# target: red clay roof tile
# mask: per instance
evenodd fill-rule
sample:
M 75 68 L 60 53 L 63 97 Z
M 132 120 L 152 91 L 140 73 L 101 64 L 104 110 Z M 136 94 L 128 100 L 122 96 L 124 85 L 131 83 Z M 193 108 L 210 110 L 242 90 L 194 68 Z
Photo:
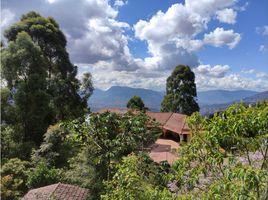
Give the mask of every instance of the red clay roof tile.
M 87 189 L 72 185 L 59 183 L 35 189 L 31 190 L 24 196 L 23 200 L 47 200 L 52 198 L 54 200 L 86 200 L 89 193 L 89 190 Z

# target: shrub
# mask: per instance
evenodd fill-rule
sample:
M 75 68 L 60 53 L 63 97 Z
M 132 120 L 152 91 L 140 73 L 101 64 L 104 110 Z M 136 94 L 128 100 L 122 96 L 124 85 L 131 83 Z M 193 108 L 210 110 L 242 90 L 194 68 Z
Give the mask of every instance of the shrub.
M 7 199 L 16 199 L 24 194 L 27 190 L 26 184 L 27 176 L 27 169 L 29 165 L 28 161 L 23 161 L 17 158 L 16 158 L 8 160 L 2 167 L 1 172 L 1 196 L 4 200 Z
M 31 169 L 28 173 L 28 177 L 27 184 L 28 188 L 35 188 L 44 186 L 60 182 L 63 176 L 63 171 L 60 169 L 53 168 L 49 168 L 46 163 L 42 162 L 40 162 L 36 167 Z

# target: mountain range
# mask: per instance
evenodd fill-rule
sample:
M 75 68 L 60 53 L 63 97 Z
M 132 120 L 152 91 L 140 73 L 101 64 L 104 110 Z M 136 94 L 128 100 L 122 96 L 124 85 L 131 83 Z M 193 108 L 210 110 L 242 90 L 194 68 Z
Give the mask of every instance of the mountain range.
M 92 111 L 96 111 L 102 108 L 112 107 L 121 108 L 125 108 L 128 101 L 132 96 L 136 95 L 141 97 L 147 107 L 152 111 L 159 111 L 160 109 L 162 100 L 166 92 L 157 91 L 146 89 L 140 88 L 136 88 L 117 86 L 113 86 L 107 90 L 95 89 L 93 94 L 90 98 L 88 103 Z M 248 103 L 254 103 L 259 100 L 268 99 L 268 91 L 263 92 L 259 92 L 248 90 L 238 90 L 234 91 L 222 90 L 212 90 L 208 91 L 203 91 L 197 92 L 197 98 L 200 108 L 201 113 L 206 114 L 210 114 L 216 111 L 221 110 L 227 108 L 231 104 L 242 101 Z

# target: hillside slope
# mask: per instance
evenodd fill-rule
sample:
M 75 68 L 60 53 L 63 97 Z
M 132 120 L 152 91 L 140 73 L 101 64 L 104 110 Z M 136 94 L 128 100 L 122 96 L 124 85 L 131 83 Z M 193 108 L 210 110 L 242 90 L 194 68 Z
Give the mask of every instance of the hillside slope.
M 93 94 L 89 101 L 89 105 L 92 111 L 96 111 L 102 108 L 107 107 L 113 107 L 124 108 L 131 97 L 135 95 L 140 96 L 143 100 L 145 104 L 150 110 L 155 111 L 159 111 L 160 109 L 161 103 L 164 96 L 165 92 L 154 91 L 152 90 L 140 88 L 123 87 L 119 86 L 114 86 L 109 89 L 105 91 L 99 89 L 95 89 Z M 212 111 L 224 108 L 234 102 L 238 102 L 242 99 L 248 102 L 254 102 L 258 99 L 263 99 L 267 98 L 267 92 L 259 93 L 254 91 L 246 90 L 231 91 L 221 90 L 214 90 L 210 91 L 203 91 L 197 93 L 198 97 L 198 102 L 202 112 Z

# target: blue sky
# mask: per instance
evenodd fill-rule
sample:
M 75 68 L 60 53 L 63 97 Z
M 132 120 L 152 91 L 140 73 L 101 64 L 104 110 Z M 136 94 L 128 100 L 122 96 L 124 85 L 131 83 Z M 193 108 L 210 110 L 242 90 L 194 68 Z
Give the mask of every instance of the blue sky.
M 181 64 L 189 65 L 196 74 L 196 82 L 198 90 L 205 90 L 220 89 L 233 90 L 244 89 L 262 91 L 268 90 L 268 0 L 253 1 L 233 0 L 176 0 L 74 0 L 2 0 L 1 15 L 2 21 L 1 25 L 2 31 L 11 24 L 19 20 L 21 14 L 34 10 L 46 17 L 52 15 L 59 23 L 68 40 L 68 49 L 71 59 L 79 68 L 79 77 L 88 70 L 92 73 L 95 87 L 105 89 L 115 85 L 146 88 L 157 90 L 164 90 L 166 80 L 176 65 Z

